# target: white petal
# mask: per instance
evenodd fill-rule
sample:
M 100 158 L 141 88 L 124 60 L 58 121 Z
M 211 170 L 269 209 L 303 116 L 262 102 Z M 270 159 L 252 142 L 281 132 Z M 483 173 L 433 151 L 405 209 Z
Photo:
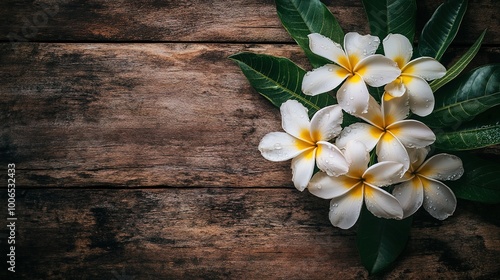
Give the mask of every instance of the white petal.
M 306 73 L 303 79 L 302 84 L 302 90 L 304 94 L 312 96 L 327 92 L 335 88 L 342 83 L 345 79 L 350 73 L 341 67 L 333 64 L 327 64 L 311 71 Z
M 415 176 L 414 178 L 408 181 L 402 183 L 394 187 L 393 194 L 400 204 L 403 210 L 404 215 L 403 219 L 412 215 L 422 206 L 423 200 L 423 187 L 419 177 Z
M 383 134 L 383 131 L 369 124 L 365 123 L 355 123 L 343 129 L 340 135 L 336 140 L 336 145 L 340 148 L 344 148 L 349 142 L 354 141 L 358 141 L 364 144 L 369 152 L 373 149 Z
M 451 189 L 450 189 L 444 184 L 440 182 L 423 178 L 421 178 L 424 188 L 424 198 L 423 207 L 435 218 L 441 220 L 445 219 L 454 213 L 456 206 L 457 201 L 455 196 Z
M 373 97 L 374 96 L 369 95 L 369 100 L 368 107 L 366 111 L 359 114 L 352 114 L 355 116 L 362 119 L 371 124 L 374 126 L 379 127 L 377 128 L 382 129 L 386 126 L 384 126 L 383 118 L 382 109 L 380 105 Z
M 303 191 L 307 186 L 313 174 L 314 169 L 315 165 L 315 149 L 313 150 L 309 150 L 301 154 L 293 159 L 291 164 L 292 170 L 292 180 L 295 186 L 299 191 Z
M 349 165 L 344 156 L 342 152 L 334 145 L 328 142 L 322 141 L 318 141 L 318 146 L 316 152 L 316 162 L 319 169 L 325 172 L 330 176 L 338 176 L 347 173 L 349 169 Z
M 405 84 L 407 91 L 409 95 L 410 103 L 410 108 L 412 112 L 420 116 L 426 116 L 430 114 L 434 108 L 435 100 L 434 95 L 431 88 L 428 83 L 424 80 L 418 77 L 402 76 L 403 82 Z
M 370 158 L 369 152 L 364 144 L 358 141 L 354 140 L 346 144 L 344 155 L 346 159 L 350 165 L 348 175 L 355 178 L 361 178 L 366 169 L 367 169 Z
M 430 146 L 426 146 L 428 147 L 420 148 L 414 148 L 412 149 L 408 148 L 407 151 L 410 157 L 411 164 L 414 168 L 414 172 L 415 171 L 421 166 L 430 150 Z
M 395 62 L 388 58 L 378 54 L 367 57 L 360 61 L 355 67 L 354 72 L 362 76 L 365 82 L 369 85 L 374 87 L 378 87 L 383 86 L 395 80 L 401 74 L 401 70 L 397 66 Z
M 345 194 L 341 196 L 333 198 L 330 203 L 330 207 L 329 218 L 332 224 L 337 227 L 344 229 L 351 228 L 356 222 L 359 216 L 363 202 L 363 190 L 364 188 L 360 185 L 358 185 Z
M 426 161 L 417 171 L 419 175 L 438 180 L 457 180 L 463 175 L 464 171 L 462 160 L 458 157 L 454 155 L 442 153 L 433 156 Z
M 400 34 L 388 34 L 386 38 L 383 41 L 384 52 L 385 56 L 398 63 L 398 67 L 402 68 L 409 62 L 411 58 L 413 53 L 413 49 L 412 45 L 408 39 L 404 36 Z
M 378 142 L 376 150 L 378 161 L 394 161 L 402 163 L 404 167 L 404 171 L 408 170 L 410 166 L 410 161 L 409 156 L 403 144 L 395 137 L 390 133 L 385 133 Z
M 380 188 L 376 187 L 366 186 L 364 195 L 365 201 L 367 208 L 371 213 L 377 217 L 391 219 L 402 219 L 403 215 L 403 211 L 398 201 L 392 195 L 385 191 Z
M 387 84 L 384 88 L 385 92 L 386 92 L 392 96 L 395 97 L 399 97 L 403 95 L 406 91 L 406 88 L 402 81 L 402 79 L 398 78 L 392 82 Z
M 308 148 L 307 145 L 297 145 L 299 140 L 288 134 L 283 132 L 272 132 L 265 135 L 260 142 L 258 148 L 264 158 L 271 161 L 283 161 L 288 160 L 297 156 Z M 309 146 L 309 150 L 315 147 L 313 146 Z
M 355 64 L 350 66 L 354 67 L 356 63 L 366 57 L 375 53 L 380 43 L 380 41 L 378 37 L 370 35 L 361 35 L 355 32 L 350 32 L 345 35 L 344 40 L 344 49 L 349 58 L 352 64 L 353 61 Z
M 312 178 L 309 183 L 308 188 L 309 192 L 314 195 L 321 198 L 328 199 L 340 196 L 344 194 L 357 184 L 359 184 L 359 180 L 352 179 L 346 176 L 332 177 L 323 172 L 317 172 Z
M 358 75 L 354 75 L 347 78 L 347 79 L 341 87 L 337 92 L 337 99 L 338 103 L 342 108 L 345 111 L 351 114 L 360 114 L 367 111 L 369 100 L 369 93 L 366 85 L 362 78 Z
M 403 174 L 403 164 L 393 161 L 383 161 L 375 164 L 371 166 L 364 172 L 363 177 L 366 183 L 376 187 L 387 186 L 392 184 L 401 182 L 401 178 Z
M 423 123 L 419 121 L 413 120 L 401 120 L 403 121 L 396 122 L 387 127 L 391 134 L 393 134 L 405 147 L 412 148 L 420 148 L 428 146 L 432 144 L 436 139 L 436 137 L 432 130 Z
M 384 127 L 388 126 L 393 123 L 404 119 L 408 116 L 409 112 L 409 101 L 408 96 L 409 95 L 405 94 L 400 97 L 394 97 L 386 93 L 384 93 L 382 97 L 382 111 L 384 116 L 384 120 L 385 124 Z
M 333 62 L 340 64 L 340 62 L 346 58 L 346 54 L 342 49 L 341 45 L 337 43 L 332 41 L 331 39 L 318 33 L 308 34 L 309 42 L 309 47 L 313 53 L 328 59 Z M 347 64 L 343 67 L 350 68 Z
M 409 62 L 403 69 L 403 73 L 414 76 L 418 76 L 428 81 L 436 79 L 443 77 L 446 73 L 446 69 L 443 65 L 433 58 L 429 57 L 421 57 Z
M 323 108 L 316 112 L 316 114 L 312 117 L 311 122 L 311 130 L 312 138 L 317 141 L 321 140 L 328 141 L 339 135 L 342 129 L 341 126 L 343 119 L 343 113 L 341 107 L 337 105 L 331 105 Z
M 310 132 L 310 124 L 308 114 L 308 109 L 296 100 L 288 100 L 281 105 L 280 108 L 282 119 L 282 126 L 285 131 L 289 134 L 301 140 L 311 142 Z

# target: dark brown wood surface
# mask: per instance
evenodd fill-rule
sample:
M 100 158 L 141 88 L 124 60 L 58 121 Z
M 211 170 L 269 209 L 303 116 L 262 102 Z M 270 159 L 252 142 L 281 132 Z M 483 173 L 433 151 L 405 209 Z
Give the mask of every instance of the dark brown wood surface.
M 17 253 L 15 279 L 319 279 L 361 279 L 370 277 L 361 264 L 355 248 L 355 230 L 339 230 L 328 222 L 328 202 L 295 190 L 291 183 L 290 162 L 272 163 L 263 159 L 256 148 L 263 134 L 280 130 L 280 112 L 252 89 L 237 66 L 226 57 L 242 50 L 288 57 L 310 70 L 305 57 L 280 25 L 272 1 L 113 1 L 82 1 L 72 0 L 17 1 L 9 0 L 0 2 L 0 163 L 6 176 L 8 163 L 16 163 Z M 388 279 L 488 279 L 500 277 L 500 205 L 485 205 L 459 200 L 457 213 L 443 222 L 432 219 L 424 211 L 416 216 L 409 243 L 402 257 L 384 277 Z M 447 64 L 465 52 L 482 30 L 488 28 L 484 46 L 469 67 L 500 62 L 499 2 L 482 0 L 470 2 L 463 28 L 445 59 Z M 326 1 L 345 30 L 364 32 L 368 30 L 360 1 Z M 6 261 L 8 232 L 4 227 L 7 202 L 6 188 L 2 187 L 0 201 L 2 216 L 0 250 Z M 440 1 L 418 1 L 420 28 Z M 0 277 L 14 277 L 3 268 Z M 498 155 L 498 149 L 484 151 Z

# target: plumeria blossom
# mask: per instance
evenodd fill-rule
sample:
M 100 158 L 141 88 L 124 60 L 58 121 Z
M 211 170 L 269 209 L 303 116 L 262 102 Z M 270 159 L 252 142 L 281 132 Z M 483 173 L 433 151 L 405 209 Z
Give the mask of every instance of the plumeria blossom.
M 455 210 L 457 201 L 455 196 L 451 189 L 439 180 L 457 180 L 463 175 L 464 171 L 461 159 L 453 155 L 443 153 L 435 155 L 424 162 L 425 159 L 430 149 L 426 148 L 409 150 L 413 162 L 404 177 L 409 180 L 394 187 L 393 194 L 402 206 L 404 213 L 404 217 L 411 216 L 423 205 L 427 212 L 439 220 L 443 220 L 453 214 Z
M 340 228 L 345 229 L 352 227 L 356 223 L 364 201 L 369 211 L 377 217 L 399 219 L 403 218 L 403 211 L 398 201 L 391 194 L 379 187 L 397 183 L 402 181 L 403 165 L 398 162 L 386 161 L 377 163 L 368 167 L 370 158 L 365 145 L 357 141 L 352 141 L 347 144 L 344 154 L 346 158 L 350 163 L 349 171 L 344 175 L 333 177 L 321 172 L 314 175 L 309 184 L 308 189 L 311 193 L 321 198 L 331 199 L 329 217 L 332 224 Z
M 396 98 L 408 91 L 410 102 L 410 108 L 412 112 L 420 116 L 427 116 L 433 111 L 434 105 L 434 96 L 431 88 L 427 82 L 428 81 L 443 77 L 446 73 L 446 69 L 443 65 L 433 58 L 429 57 L 420 57 L 410 61 L 413 54 L 413 49 L 409 40 L 404 36 L 400 34 L 390 34 L 383 40 L 383 44 L 385 56 L 396 62 L 401 71 L 401 75 L 396 79 L 385 86 L 385 91 Z
M 280 109 L 282 117 L 282 126 L 285 132 L 271 132 L 264 136 L 260 143 L 258 148 L 265 159 L 272 161 L 285 161 L 293 158 L 292 163 L 292 180 L 296 188 L 301 191 L 305 189 L 314 172 L 315 162 L 319 169 L 333 176 L 347 173 L 348 168 L 348 164 L 342 152 L 334 145 L 328 141 L 340 134 L 343 117 L 341 108 L 337 105 L 327 106 L 316 112 L 310 121 L 305 107 L 296 100 L 289 100 L 281 105 Z
M 408 98 L 406 94 L 400 97 L 393 97 L 385 93 L 382 97 L 381 105 L 378 104 L 374 98 L 370 95 L 369 102 L 369 107 L 366 113 L 358 114 L 353 115 L 366 121 L 368 123 L 355 123 L 345 128 L 337 139 L 336 143 L 339 148 L 345 147 L 347 143 L 353 140 L 362 141 L 370 151 L 376 146 L 376 153 L 378 157 L 378 161 L 398 161 L 403 163 L 405 172 L 409 168 L 410 164 L 410 160 L 406 148 L 421 148 L 432 144 L 436 138 L 432 130 L 420 121 L 405 119 L 409 115 Z
M 302 91 L 306 94 L 312 96 L 332 90 L 345 81 L 338 91 L 336 96 L 339 104 L 346 112 L 353 113 L 360 113 L 366 111 L 368 105 L 369 93 L 366 84 L 375 87 L 383 86 L 397 78 L 401 72 L 395 63 L 388 58 L 378 54 L 374 54 L 380 43 L 379 37 L 368 35 L 363 36 L 355 32 L 350 32 L 345 35 L 344 40 L 344 50 L 339 44 L 320 34 L 316 33 L 308 35 L 309 41 L 309 46 L 312 52 L 335 63 L 336 64 L 327 64 L 307 73 L 304 77 L 302 85 Z

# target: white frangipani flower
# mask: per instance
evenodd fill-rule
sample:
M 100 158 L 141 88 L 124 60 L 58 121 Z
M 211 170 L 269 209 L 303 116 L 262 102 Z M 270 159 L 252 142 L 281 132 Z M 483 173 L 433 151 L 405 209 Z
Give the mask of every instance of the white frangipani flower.
M 380 43 L 379 37 L 368 35 L 363 36 L 355 32 L 350 32 L 345 35 L 344 42 L 344 50 L 339 44 L 320 34 L 316 33 L 308 35 L 309 39 L 309 45 L 312 52 L 329 60 L 337 64 L 327 64 L 307 73 L 304 77 L 302 85 L 302 91 L 308 95 L 315 95 L 332 90 L 346 80 L 338 91 L 336 96 L 339 104 L 346 112 L 353 113 L 360 113 L 366 111 L 368 104 L 369 93 L 366 84 L 375 87 L 383 86 L 397 78 L 401 72 L 395 63 L 387 57 L 378 54 L 374 54 Z
M 395 80 L 385 86 L 385 91 L 395 97 L 400 97 L 403 93 L 408 92 L 410 101 L 410 108 L 412 112 L 420 116 L 427 116 L 433 111 L 434 105 L 434 96 L 431 88 L 427 82 L 428 81 L 443 77 L 446 73 L 446 69 L 443 65 L 433 58 L 429 57 L 420 57 L 410 61 L 413 54 L 413 49 L 409 40 L 404 36 L 400 34 L 389 34 L 383 41 L 385 56 L 396 62 L 401 71 L 401 75 Z
M 282 126 L 285 132 L 271 132 L 264 136 L 260 143 L 258 148 L 264 158 L 271 161 L 285 161 L 293 158 L 292 163 L 292 172 L 293 176 L 292 180 L 295 186 L 298 190 L 303 191 L 306 187 L 313 174 L 314 168 L 316 163 L 319 169 L 333 176 L 346 173 L 348 169 L 348 164 L 343 154 L 334 144 L 327 142 L 340 134 L 343 117 L 341 108 L 337 105 L 325 107 L 315 113 L 310 121 L 305 107 L 296 100 L 289 100 L 281 105 L 280 109 L 282 117 Z
M 347 144 L 344 154 L 350 165 L 349 171 L 344 175 L 336 177 L 329 176 L 322 172 L 315 174 L 311 180 L 308 187 L 309 192 L 321 198 L 331 199 L 329 217 L 332 224 L 340 228 L 345 229 L 352 227 L 356 223 L 364 201 L 369 211 L 377 217 L 399 219 L 403 218 L 403 211 L 398 201 L 391 194 L 379 187 L 397 183 L 402 181 L 403 167 L 402 163 L 389 161 L 380 162 L 369 167 L 369 154 L 366 149 L 365 145 L 357 141 L 353 141 Z
M 406 94 L 400 97 L 393 97 L 385 93 L 382 97 L 381 105 L 378 104 L 374 98 L 370 95 L 369 108 L 365 114 L 353 114 L 369 123 L 355 123 L 345 128 L 337 139 L 336 143 L 339 148 L 345 147 L 349 141 L 356 140 L 362 142 L 370 151 L 376 146 L 376 152 L 378 157 L 378 161 L 397 161 L 403 163 L 405 172 L 410 167 L 409 157 L 406 148 L 421 148 L 432 144 L 436 138 L 432 130 L 420 121 L 405 119 L 409 113 L 408 102 L 408 97 Z
M 404 177 L 409 180 L 395 186 L 393 193 L 403 209 L 405 218 L 412 215 L 423 205 L 427 212 L 439 220 L 443 220 L 453 214 L 455 210 L 457 201 L 453 191 L 439 180 L 457 180 L 463 175 L 464 171 L 461 159 L 453 155 L 443 153 L 435 155 L 424 162 L 429 150 L 428 148 L 412 149 L 409 152 L 412 159 L 411 165 Z

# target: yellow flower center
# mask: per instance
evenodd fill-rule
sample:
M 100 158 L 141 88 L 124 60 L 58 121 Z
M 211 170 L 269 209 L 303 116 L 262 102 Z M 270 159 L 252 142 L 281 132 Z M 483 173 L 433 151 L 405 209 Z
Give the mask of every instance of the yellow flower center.
M 308 129 L 303 129 L 300 133 L 299 135 L 300 139 L 296 139 L 296 140 L 294 144 L 297 149 L 302 151 L 303 150 L 307 150 L 304 155 L 307 159 L 312 159 L 314 154 L 315 148 L 319 147 L 316 143 L 316 139 L 320 139 L 321 136 L 319 131 L 313 131 L 312 136 L 313 134 L 313 138 L 311 138 L 311 134 Z
M 403 57 L 399 56 L 398 56 L 394 58 L 394 60 L 397 64 L 400 69 L 404 69 L 403 68 L 405 65 L 405 61 Z

